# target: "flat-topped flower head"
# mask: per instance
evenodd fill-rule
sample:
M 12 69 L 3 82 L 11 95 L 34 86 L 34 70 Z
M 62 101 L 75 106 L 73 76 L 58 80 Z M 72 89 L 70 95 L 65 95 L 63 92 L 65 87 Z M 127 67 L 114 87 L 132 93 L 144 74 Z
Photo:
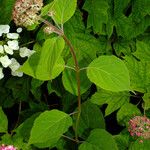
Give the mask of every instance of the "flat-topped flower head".
M 27 27 L 33 25 L 33 24 L 38 22 L 39 19 L 38 14 L 41 9 L 43 5 L 43 0 L 17 0 L 14 7 L 13 14 L 13 18 L 16 25 L 23 26 Z
M 140 137 L 146 139 L 150 139 L 150 119 L 145 116 L 137 116 L 133 117 L 129 122 L 129 124 L 128 131 L 129 131 L 131 136 Z

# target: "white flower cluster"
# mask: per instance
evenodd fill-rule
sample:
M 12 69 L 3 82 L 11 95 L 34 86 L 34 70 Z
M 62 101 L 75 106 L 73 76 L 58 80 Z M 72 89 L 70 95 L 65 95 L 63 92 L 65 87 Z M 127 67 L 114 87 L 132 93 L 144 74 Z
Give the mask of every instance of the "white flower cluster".
M 3 68 L 10 68 L 11 70 L 11 74 L 14 76 L 22 77 L 23 75 L 23 73 L 18 71 L 19 67 L 21 66 L 17 60 L 13 57 L 13 55 L 15 52 L 19 53 L 20 57 L 29 57 L 36 51 L 32 50 L 31 50 L 26 47 L 19 47 L 19 33 L 23 32 L 22 31 L 22 28 L 18 28 L 16 33 L 9 33 L 10 31 L 10 26 L 8 25 L 0 25 L 0 78 L 1 80 L 4 76 L 3 72 Z

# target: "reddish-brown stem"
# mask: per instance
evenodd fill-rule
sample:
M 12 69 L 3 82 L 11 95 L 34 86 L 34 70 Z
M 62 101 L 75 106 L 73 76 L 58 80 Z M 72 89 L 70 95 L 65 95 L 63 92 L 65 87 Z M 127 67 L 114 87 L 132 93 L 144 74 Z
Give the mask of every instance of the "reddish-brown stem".
M 62 36 L 69 48 L 73 59 L 74 61 L 76 74 L 77 86 L 78 104 L 78 111 L 76 123 L 75 130 L 75 139 L 78 143 L 78 128 L 80 119 L 81 111 L 81 100 L 80 85 L 80 70 L 78 62 L 74 48 L 70 41 L 65 35 L 62 30 L 59 29 L 46 20 L 45 20 L 41 18 L 40 19 L 41 21 L 51 28 L 53 32 L 61 36 Z

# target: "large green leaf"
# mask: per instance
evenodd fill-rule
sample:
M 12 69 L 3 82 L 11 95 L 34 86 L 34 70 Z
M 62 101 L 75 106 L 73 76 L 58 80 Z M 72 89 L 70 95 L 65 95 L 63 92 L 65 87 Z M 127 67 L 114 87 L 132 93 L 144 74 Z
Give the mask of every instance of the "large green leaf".
M 7 117 L 4 113 L 2 109 L 2 107 L 0 107 L 0 133 L 3 132 L 1 133 L 6 132 L 7 132 L 8 126 L 8 122 Z
M 106 24 L 108 20 L 108 16 L 107 11 L 109 7 L 108 3 L 106 2 L 108 1 L 102 0 L 86 0 L 86 1 L 83 8 L 87 11 L 88 11 L 88 15 L 87 26 L 88 28 L 92 26 L 94 30 L 95 33 L 99 33 L 101 34 L 103 28 L 103 24 Z
M 99 108 L 99 107 L 94 104 L 93 104 L 89 101 L 87 101 L 81 105 L 82 112 L 81 113 L 80 119 L 79 126 L 78 134 L 82 137 L 86 139 L 86 138 L 91 130 L 92 129 L 99 128 L 103 128 L 101 129 L 105 128 L 105 123 L 103 115 Z
M 46 144 L 45 147 L 47 147 L 47 145 L 51 146 L 53 146 L 61 137 L 63 133 L 65 133 L 72 124 L 72 120 L 71 117 L 63 112 L 56 110 L 52 110 L 50 111 L 46 111 L 40 114 L 40 116 L 36 118 L 32 129 L 29 141 L 30 144 L 38 144 L 43 146 L 41 147 L 44 147 L 43 143 Z
M 51 6 L 50 10 L 48 11 L 54 12 L 54 15 L 52 17 L 57 24 L 63 24 L 70 19 L 73 15 L 76 9 L 77 4 L 77 0 L 62 0 L 64 1 L 60 0 L 54 0 L 52 5 Z
M 136 115 L 140 115 L 141 113 L 139 109 L 137 108 L 138 107 L 132 104 L 127 102 L 127 103 L 124 104 L 118 112 L 117 115 L 117 121 L 122 125 L 128 125 L 128 122 L 132 117 Z
M 125 62 L 127 67 L 129 71 L 131 82 L 131 88 L 136 91 L 143 92 L 145 93 L 150 86 L 150 72 L 149 67 L 150 69 L 150 63 L 148 62 L 143 61 L 139 61 L 133 57 L 130 57 L 126 56 L 125 58 Z
M 17 0 L 1 0 L 0 3 L 0 15 L 1 13 L 0 18 L 0 24 L 9 24 L 12 19 L 12 10 L 16 1 Z
M 106 130 L 102 129 L 94 129 L 93 131 L 92 129 L 90 136 L 88 138 L 84 143 L 80 145 L 79 150 L 109 150 L 113 149 L 114 150 L 118 150 L 117 146 L 114 139 L 113 139 L 112 135 L 107 132 Z
M 108 104 L 108 105 L 105 111 L 105 116 L 106 116 L 110 114 L 121 107 L 122 107 L 122 106 L 125 102 L 129 102 L 130 98 L 130 94 L 127 92 L 112 92 L 103 90 L 99 90 L 101 91 L 96 92 L 92 97 L 90 101 L 95 104 L 100 105 L 100 106 L 104 104 Z
M 96 59 L 88 66 L 87 73 L 89 79 L 98 86 L 106 90 L 108 90 L 116 92 L 120 91 L 131 90 L 130 85 L 130 79 L 128 70 L 126 66 L 123 61 L 118 58 L 114 56 L 101 56 Z
M 20 69 L 20 70 L 29 75 L 40 80 L 48 80 L 52 79 L 56 77 L 63 71 L 64 67 L 64 62 L 61 56 L 60 56 L 64 47 L 65 44 L 63 39 L 60 37 L 53 37 L 55 38 L 48 39 L 45 41 L 43 46 L 41 50 L 42 51 L 37 52 L 30 57 L 24 64 Z

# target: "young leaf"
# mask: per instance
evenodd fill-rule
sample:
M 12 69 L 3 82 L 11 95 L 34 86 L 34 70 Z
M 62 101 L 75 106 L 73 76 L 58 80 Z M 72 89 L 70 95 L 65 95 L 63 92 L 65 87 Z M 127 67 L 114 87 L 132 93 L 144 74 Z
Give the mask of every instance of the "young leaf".
M 40 114 L 40 116 L 36 118 L 35 122 L 34 123 L 33 127 L 31 131 L 30 139 L 29 140 L 29 144 L 40 144 L 47 143 L 45 144 L 53 145 L 59 140 L 63 133 L 65 133 L 72 124 L 72 120 L 71 117 L 63 112 L 56 110 L 52 110 L 50 111 L 46 111 Z M 41 146 L 44 147 L 44 145 Z M 50 142 L 48 143 L 45 142 Z
M 8 126 L 8 122 L 7 117 L 4 113 L 2 109 L 2 107 L 0 107 L 0 133 L 7 132 Z
M 52 17 L 54 21 L 58 24 L 63 24 L 70 19 L 73 15 L 76 9 L 77 4 L 77 0 L 54 0 L 49 11 L 50 13 L 51 11 L 54 15 Z
M 117 145 L 111 134 L 109 134 L 106 130 L 102 129 L 95 129 L 93 130 L 92 130 L 90 135 L 86 141 L 87 142 L 82 142 L 84 143 L 80 145 L 79 150 L 103 150 L 101 149 L 105 150 L 109 150 L 113 149 L 114 150 L 118 150 Z
M 30 57 L 24 64 L 20 69 L 20 70 L 29 75 L 40 80 L 49 80 L 54 78 L 60 74 L 64 68 L 64 61 L 61 56 L 60 56 L 65 44 L 63 39 L 60 37 L 53 37 L 55 38 L 47 39 L 45 42 L 40 52 L 37 52 Z
M 128 91 L 131 90 L 130 85 L 130 79 L 128 70 L 126 66 L 123 61 L 118 58 L 114 56 L 100 56 L 91 63 L 88 67 L 87 71 L 87 75 L 91 82 L 95 83 L 98 86 L 106 90 L 115 91 L 113 92 L 126 91 L 124 90 Z

